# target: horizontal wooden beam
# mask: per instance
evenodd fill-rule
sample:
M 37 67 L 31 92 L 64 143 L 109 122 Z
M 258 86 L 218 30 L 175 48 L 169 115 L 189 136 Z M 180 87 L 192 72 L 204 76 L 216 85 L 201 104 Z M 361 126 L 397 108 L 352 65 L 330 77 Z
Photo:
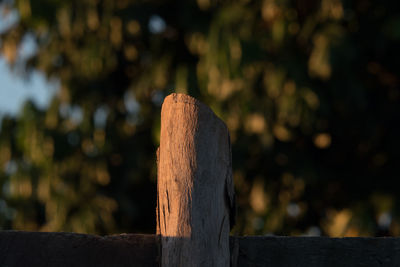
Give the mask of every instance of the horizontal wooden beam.
M 57 233 L 6 231 L 0 231 L 0 266 L 16 267 L 23 266 L 37 267 L 42 266 L 75 266 L 159 266 L 159 239 L 158 235 L 124 234 L 104 237 L 92 235 L 71 233 Z M 337 238 L 315 237 L 264 237 L 253 236 L 249 237 L 230 237 L 231 255 L 236 258 L 237 266 L 277 266 L 282 267 L 287 266 L 306 267 L 338 266 L 342 267 L 367 266 L 400 266 L 400 238 Z
M 400 238 L 365 238 L 361 237 L 347 238 L 305 237 L 236 237 L 231 241 L 235 240 L 239 245 L 238 266 L 284 266 L 307 267 L 347 267 L 362 266 L 367 267 L 400 266 Z
M 117 267 L 128 266 L 158 266 L 157 262 L 158 252 L 158 237 L 154 235 L 126 234 L 104 237 L 92 235 L 72 233 L 58 233 L 7 231 L 2 231 L 0 234 L 0 266 L 15 267 L 40 267 L 45 266 L 50 267 L 85 266 L 89 267 L 102 266 L 113 266 Z

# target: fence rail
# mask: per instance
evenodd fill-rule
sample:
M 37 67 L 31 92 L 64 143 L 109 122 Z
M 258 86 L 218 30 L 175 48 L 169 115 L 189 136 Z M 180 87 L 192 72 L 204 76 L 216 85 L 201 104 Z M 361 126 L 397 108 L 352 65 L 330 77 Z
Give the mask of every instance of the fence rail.
M 107 266 L 121 267 L 130 266 L 145 267 L 160 266 L 160 257 L 159 253 L 160 239 L 159 235 L 126 234 L 102 237 L 93 235 L 70 233 L 52 233 L 36 232 L 2 231 L 0 235 L 0 266 L 31 267 L 53 266 L 66 267 L 72 266 L 76 267 Z M 369 266 L 373 267 L 394 266 L 400 266 L 400 238 L 336 238 L 314 237 L 263 237 L 259 236 L 243 237 L 230 236 L 230 243 L 231 254 L 237 253 L 237 266 L 264 266 L 281 267 L 286 266 L 305 267 L 338 266 L 342 267 Z
M 0 232 L 0 266 L 160 266 L 165 267 L 208 266 L 280 266 L 312 267 L 331 266 L 400 266 L 400 238 L 345 238 L 341 239 L 316 237 L 230 237 L 229 233 L 235 217 L 235 202 L 233 186 L 230 142 L 228 128 L 209 108 L 195 99 L 186 95 L 172 94 L 166 98 L 162 107 L 160 147 L 157 152 L 158 175 L 157 196 L 157 235 L 145 235 L 127 234 L 101 237 L 92 235 L 68 233 L 49 233 L 6 231 Z

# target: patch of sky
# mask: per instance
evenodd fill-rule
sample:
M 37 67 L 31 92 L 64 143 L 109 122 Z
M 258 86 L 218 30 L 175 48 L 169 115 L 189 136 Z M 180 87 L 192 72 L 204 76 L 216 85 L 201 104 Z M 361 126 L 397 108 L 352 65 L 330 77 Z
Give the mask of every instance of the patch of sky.
M 148 23 L 149 31 L 154 34 L 158 34 L 164 32 L 166 28 L 166 24 L 165 22 L 160 16 L 156 15 L 152 15 L 149 20 L 149 25 Z
M 0 3 L 0 34 L 4 33 L 4 32 L 17 23 L 19 19 L 19 15 L 17 11 L 15 10 L 10 9 L 4 4 Z
M 21 71 L 25 63 L 24 62 L 35 54 L 37 50 L 37 45 L 34 36 L 31 34 L 26 34 L 23 39 L 18 52 L 18 64 L 16 68 L 10 68 L 5 58 L 0 56 L 0 119 L 5 115 L 17 116 L 23 105 L 26 101 L 31 100 L 38 108 L 43 110 L 47 108 L 51 100 L 59 88 L 59 82 L 55 80 L 49 81 L 42 72 L 36 71 L 32 71 L 28 73 Z M 4 4 L 0 4 L 0 34 L 4 32 L 18 22 L 19 16 L 15 10 L 8 9 Z
M 140 105 L 139 103 L 132 92 L 129 91 L 125 93 L 124 97 L 124 101 L 125 107 L 128 112 L 127 122 L 133 125 L 137 124 L 139 121 L 139 117 Z
M 70 119 L 74 124 L 78 125 L 82 122 L 84 114 L 83 115 L 83 111 L 81 107 L 77 105 L 70 105 L 66 103 L 62 103 L 59 108 L 59 112 L 60 116 L 66 119 Z
M 105 128 L 107 122 L 107 118 L 109 113 L 109 110 L 107 106 L 103 105 L 96 109 L 95 113 L 94 114 L 94 123 L 96 128 Z
M 44 74 L 37 71 L 33 71 L 26 77 L 19 75 L 11 70 L 4 58 L 0 57 L 0 117 L 5 114 L 16 116 L 21 109 L 22 105 L 28 100 L 32 100 L 37 107 L 41 109 L 46 109 L 59 87 L 59 83 L 56 81 L 48 81 Z

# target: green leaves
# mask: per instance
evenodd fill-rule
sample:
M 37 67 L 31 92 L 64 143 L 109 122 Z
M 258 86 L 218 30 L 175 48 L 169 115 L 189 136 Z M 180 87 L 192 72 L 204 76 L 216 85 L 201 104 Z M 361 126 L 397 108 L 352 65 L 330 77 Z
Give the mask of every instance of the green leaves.
M 205 102 L 225 121 L 230 129 L 233 147 L 233 164 L 239 208 L 239 215 L 236 232 L 240 234 L 301 234 L 321 232 L 328 235 L 374 235 L 380 231 L 378 216 L 394 217 L 384 230 L 393 236 L 399 233 L 395 218 L 398 212 L 393 204 L 389 209 L 375 211 L 369 199 L 377 194 L 395 200 L 395 157 L 399 148 L 397 123 L 398 119 L 398 62 L 396 25 L 398 18 L 394 11 L 382 8 L 381 3 L 367 5 L 362 1 L 325 0 L 317 3 L 267 0 L 253 1 L 174 1 L 86 0 L 82 1 L 18 0 L 11 7 L 19 12 L 18 23 L 1 34 L 1 51 L 11 64 L 18 61 L 18 50 L 24 35 L 31 34 L 38 45 L 37 53 L 27 62 L 27 70 L 38 69 L 60 81 L 60 90 L 46 111 L 40 111 L 29 102 L 18 118 L 3 118 L 0 140 L 1 185 L 0 222 L 3 226 L 21 229 L 107 233 L 114 232 L 153 232 L 155 199 L 155 153 L 159 140 L 159 114 L 163 97 L 172 92 L 186 92 Z

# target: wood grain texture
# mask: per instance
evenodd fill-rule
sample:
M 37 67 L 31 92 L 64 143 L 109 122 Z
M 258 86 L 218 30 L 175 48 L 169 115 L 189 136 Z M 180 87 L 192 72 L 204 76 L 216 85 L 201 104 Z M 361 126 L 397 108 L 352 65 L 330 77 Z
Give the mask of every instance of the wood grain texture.
M 55 233 L 33 232 L 7 231 L 0 231 L 0 266 L 15 267 L 40 267 L 44 266 L 53 267 L 87 267 L 102 266 L 107 267 L 112 266 L 117 267 L 146 266 L 159 266 L 157 259 L 158 255 L 157 246 L 159 238 L 154 235 L 147 235 L 127 234 L 103 237 L 93 235 L 70 233 Z
M 158 193 L 157 224 L 158 231 L 161 235 L 161 266 L 230 266 L 229 242 L 230 222 L 234 215 L 231 211 L 234 203 L 230 143 L 228 130 L 225 124 L 206 106 L 190 96 L 179 94 L 173 94 L 165 98 L 162 108 L 160 146 L 158 154 Z
M 54 233 L 7 231 L 0 231 L 0 266 L 15 267 L 40 267 L 44 266 L 51 267 L 83 266 L 87 267 L 108 266 L 126 266 L 151 267 L 159 266 L 158 245 L 161 239 L 156 235 L 147 235 L 127 234 L 103 237 L 91 235 L 71 233 Z M 242 267 L 257 266 L 280 267 L 385 267 L 400 266 L 400 238 L 337 238 L 315 237 L 266 237 L 253 236 L 249 237 L 230 237 L 231 250 L 233 255 L 235 248 L 238 252 L 236 266 Z
M 183 95 L 172 94 L 165 99 L 162 111 L 161 144 L 157 152 L 158 174 L 157 235 L 148 235 L 126 234 L 103 237 L 85 234 L 0 231 L 0 266 L 16 267 L 25 266 L 35 267 L 44 266 L 52 267 L 77 266 L 160 266 L 220 266 L 238 266 L 242 267 L 255 266 L 286 267 L 356 267 L 360 266 L 383 267 L 400 266 L 400 238 L 336 238 L 314 237 L 229 237 L 230 222 L 234 216 L 234 198 L 229 133 L 223 122 L 216 117 L 210 109 L 193 98 Z
M 389 267 L 400 266 L 400 238 L 338 238 L 316 237 L 254 237 L 231 237 L 231 246 L 234 247 L 235 240 L 238 245 L 238 253 L 239 251 L 237 266 L 244 267 L 256 266 L 289 267 L 373 267 Z

